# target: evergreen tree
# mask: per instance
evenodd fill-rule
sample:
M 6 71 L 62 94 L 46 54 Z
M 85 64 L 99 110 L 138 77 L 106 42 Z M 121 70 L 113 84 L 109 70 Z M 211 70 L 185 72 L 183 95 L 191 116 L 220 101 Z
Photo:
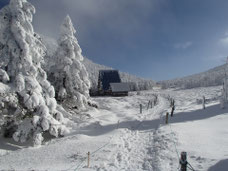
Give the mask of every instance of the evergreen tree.
M 1 49 L 0 68 L 8 74 L 10 82 L 14 84 L 14 88 L 19 100 L 21 109 L 19 109 L 15 112 L 19 117 L 17 131 L 13 134 L 13 138 L 17 141 L 23 142 L 32 137 L 34 141 L 34 144 L 41 144 L 43 137 L 43 132 L 48 131 L 51 135 L 56 136 L 63 135 L 67 128 L 63 125 L 65 120 L 61 113 L 56 110 L 55 90 L 47 80 L 46 72 L 41 67 L 41 63 L 46 50 L 39 37 L 33 30 L 32 21 L 35 10 L 34 6 L 26 0 L 11 0 L 9 4 L 0 10 L 0 45 Z
M 75 36 L 76 31 L 73 26 L 72 21 L 68 15 L 64 20 L 61 29 L 61 35 L 58 41 L 58 46 L 56 54 L 56 62 L 54 66 L 52 66 L 51 72 L 54 73 L 54 81 L 53 86 L 54 84 L 57 94 L 57 99 L 63 101 L 65 100 L 71 103 L 67 104 L 72 104 L 80 110 L 85 109 L 90 100 L 89 94 L 90 82 L 88 76 L 87 70 L 82 62 L 83 60 L 82 51 Z

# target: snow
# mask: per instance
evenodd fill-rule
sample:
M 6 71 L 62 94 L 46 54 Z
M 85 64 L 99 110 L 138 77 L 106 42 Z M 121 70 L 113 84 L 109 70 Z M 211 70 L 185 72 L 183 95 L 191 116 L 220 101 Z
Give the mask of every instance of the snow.
M 62 138 L 53 139 L 45 141 L 42 146 L 34 148 L 28 144 L 18 144 L 7 139 L 3 139 L 0 144 L 0 161 L 1 169 L 6 170 L 12 169 L 21 170 L 80 170 L 84 171 L 95 170 L 108 170 L 113 171 L 120 170 L 149 171 L 153 170 L 168 171 L 176 171 L 179 164 L 179 156 L 182 151 L 186 151 L 188 156 L 188 162 L 192 165 L 195 170 L 203 171 L 224 170 L 228 167 L 227 161 L 228 147 L 227 149 L 228 140 L 227 136 L 228 108 L 221 109 L 219 103 L 219 93 L 222 87 L 218 86 L 217 87 L 199 88 L 188 90 L 169 89 L 165 91 L 163 90 L 143 91 L 139 94 L 133 93 L 126 97 L 101 97 L 92 99 L 99 105 L 98 109 L 91 109 L 80 114 L 72 116 L 77 124 L 72 123 L 71 133 L 70 131 Z M 171 110 L 169 101 L 167 97 L 174 98 L 176 109 L 174 113 L 174 117 L 170 118 L 168 125 L 165 125 L 165 113 Z M 148 100 L 153 101 L 155 98 L 155 94 L 158 94 L 158 100 L 157 105 L 148 108 Z M 203 94 L 206 98 L 206 109 L 202 110 L 202 104 L 196 99 L 202 99 Z M 87 153 L 90 152 L 90 167 L 87 169 Z M 143 113 L 140 115 L 139 104 L 143 104 Z M 53 125 L 53 135 L 57 131 Z M 39 122 L 37 118 L 34 122 Z
M 4 70 L 0 69 L 0 80 L 4 83 L 6 83 L 10 80 L 8 75 Z
M 114 92 L 122 92 L 126 91 L 126 92 L 130 91 L 129 84 L 127 83 L 110 83 L 110 85 L 113 93 Z
M 9 91 L 10 89 L 11 88 L 7 85 L 0 82 L 0 93 L 5 93 Z

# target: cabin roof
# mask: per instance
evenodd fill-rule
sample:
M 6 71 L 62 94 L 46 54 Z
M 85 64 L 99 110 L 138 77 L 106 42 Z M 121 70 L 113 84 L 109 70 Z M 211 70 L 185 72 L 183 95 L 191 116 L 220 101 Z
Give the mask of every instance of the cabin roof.
M 112 92 L 126 92 L 130 91 L 130 88 L 128 83 L 110 83 L 111 88 Z
M 110 83 L 120 83 L 121 81 L 119 74 L 120 73 L 116 70 L 100 70 L 99 73 L 99 78 L 102 83 L 102 86 L 103 90 L 108 90 L 110 87 Z

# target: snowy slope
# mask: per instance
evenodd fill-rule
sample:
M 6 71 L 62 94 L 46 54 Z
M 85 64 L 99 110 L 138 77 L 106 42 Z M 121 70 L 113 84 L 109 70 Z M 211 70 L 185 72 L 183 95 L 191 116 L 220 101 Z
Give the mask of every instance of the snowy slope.
M 158 141 L 163 143 L 158 144 L 156 148 L 161 148 L 160 153 L 159 161 L 159 165 L 161 170 L 177 170 L 178 166 L 178 156 L 180 156 L 180 152 L 185 151 L 188 153 L 188 160 L 195 170 L 207 170 L 213 165 L 222 160 L 227 158 L 227 150 L 226 144 L 228 143 L 227 132 L 228 130 L 225 125 L 227 121 L 228 117 L 228 109 L 221 109 L 218 100 L 220 95 L 221 87 L 198 88 L 197 89 L 173 91 L 167 91 L 163 92 L 166 96 L 167 94 L 171 97 L 175 99 L 176 107 L 176 111 L 174 117 L 170 119 L 170 125 L 165 125 L 160 127 L 157 131 L 157 137 Z M 198 99 L 202 99 L 202 96 L 206 96 L 207 102 L 205 111 L 202 109 L 202 105 Z M 227 169 L 223 168 L 222 171 Z M 173 151 L 171 153 L 167 151 Z M 216 170 L 221 171 L 217 169 L 213 169 Z M 225 166 L 228 167 L 228 164 Z
M 222 65 L 201 73 L 188 76 L 187 77 L 179 78 L 171 80 L 168 80 L 157 82 L 162 85 L 163 88 L 175 87 L 188 88 L 200 87 L 211 86 L 222 85 L 223 78 L 225 77 L 225 71 L 226 73 L 228 69 L 227 65 Z
M 71 134 L 59 139 L 53 139 L 48 141 L 42 146 L 38 148 L 27 147 L 16 144 L 6 139 L 0 140 L 0 163 L 1 169 L 6 170 L 12 169 L 21 170 L 80 170 L 85 171 L 89 170 L 116 171 L 122 170 L 139 171 L 176 171 L 178 167 L 178 157 L 181 151 L 186 151 L 188 154 L 188 160 L 196 171 L 221 171 L 217 168 L 228 168 L 228 164 L 224 162 L 227 158 L 228 150 L 227 146 L 228 140 L 227 136 L 228 108 L 224 109 L 220 109 L 218 102 L 219 94 L 221 87 L 219 87 L 200 88 L 188 90 L 144 91 L 139 94 L 132 94 L 127 97 L 101 97 L 92 99 L 99 104 L 100 108 L 87 111 L 80 118 L 80 122 L 72 127 Z M 174 117 L 170 119 L 170 125 L 165 125 L 164 117 L 166 112 L 170 110 L 168 96 L 175 99 L 176 108 Z M 154 93 L 159 94 L 157 105 L 152 108 L 147 109 L 149 100 L 154 100 Z M 207 102 L 205 111 L 202 106 L 198 101 L 203 95 L 206 96 Z M 87 154 L 89 150 L 90 154 L 90 167 L 87 169 Z M 143 114 L 139 113 L 139 104 L 143 104 Z

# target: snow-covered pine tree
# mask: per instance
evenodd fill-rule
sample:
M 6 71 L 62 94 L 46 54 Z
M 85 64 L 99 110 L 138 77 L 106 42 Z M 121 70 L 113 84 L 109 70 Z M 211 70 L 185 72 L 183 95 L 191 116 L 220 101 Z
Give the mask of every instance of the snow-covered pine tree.
M 18 108 L 15 112 L 15 115 L 19 116 L 17 131 L 13 134 L 13 138 L 17 141 L 24 142 L 31 137 L 33 138 L 35 144 L 41 144 L 43 138 L 42 133 L 47 132 L 56 137 L 64 134 L 67 129 L 64 125 L 65 120 L 63 116 L 56 108 L 55 92 L 54 88 L 47 80 L 46 72 L 41 68 L 41 64 L 45 51 L 45 47 L 42 43 L 38 35 L 34 32 L 32 24 L 31 24 L 35 10 L 34 6 L 26 0 L 11 0 L 9 4 L 0 10 L 0 43 L 1 51 L 0 64 L 1 72 L 5 74 L 4 71 L 8 74 L 10 83 L 14 85 L 13 89 L 18 96 L 18 101 L 19 103 Z M 5 76 L 5 81 L 7 80 L 7 76 Z
M 54 73 L 54 79 L 53 84 L 55 87 L 57 98 L 58 100 L 67 102 L 65 103 L 71 106 L 68 107 L 75 107 L 79 110 L 85 109 L 87 105 L 90 101 L 89 93 L 90 83 L 87 71 L 82 61 L 83 61 L 82 51 L 75 36 L 76 31 L 71 20 L 69 16 L 66 16 L 61 27 L 61 33 L 60 37 L 58 41 L 58 46 L 57 51 L 55 55 L 56 57 L 56 61 L 55 65 L 51 67 L 51 73 Z

